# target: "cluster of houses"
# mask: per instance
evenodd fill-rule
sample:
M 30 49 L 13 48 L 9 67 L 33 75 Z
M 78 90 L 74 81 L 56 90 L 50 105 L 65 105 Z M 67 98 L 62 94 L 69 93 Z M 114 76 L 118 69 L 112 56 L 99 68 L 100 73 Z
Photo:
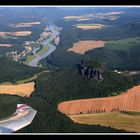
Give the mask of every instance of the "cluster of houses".
M 9 57 L 14 61 L 21 61 L 25 56 L 31 52 L 32 48 L 30 47 L 26 47 L 26 49 L 22 51 L 22 52 L 18 54 L 18 51 L 14 51 L 6 53 L 6 56 Z
M 47 38 L 51 36 L 52 32 L 48 30 L 47 32 L 45 29 L 45 31 L 41 33 L 40 38 L 38 40 L 39 44 L 40 43 L 46 39 Z
M 139 74 L 140 72 L 140 71 L 125 71 L 113 70 L 114 73 L 116 73 L 128 76 L 131 75 Z
M 10 57 L 13 61 L 18 61 L 20 62 L 24 59 L 26 58 L 24 57 L 30 54 L 31 54 L 35 55 L 38 50 L 40 50 L 41 46 L 40 44 L 45 40 L 51 36 L 52 35 L 52 31 L 48 29 L 50 28 L 47 25 L 44 30 L 40 35 L 39 39 L 38 39 L 35 41 L 25 41 L 24 44 L 21 45 L 25 48 L 24 49 L 23 51 L 19 53 L 18 51 L 14 51 L 6 53 L 6 56 Z M 54 40 L 55 45 L 58 45 L 60 42 L 60 36 L 58 35 Z M 56 29 L 61 30 L 63 29 L 59 27 Z
M 41 33 L 39 39 L 36 41 L 25 41 L 24 44 L 21 44 L 24 46 L 25 50 L 23 50 L 19 55 L 17 51 L 13 51 L 9 53 L 6 54 L 6 55 L 11 57 L 13 59 L 11 60 L 17 61 L 21 61 L 24 57 L 25 59 L 25 56 L 32 53 L 33 54 L 35 54 L 37 50 L 39 50 L 41 46 L 40 47 L 41 42 L 42 42 L 46 39 L 51 36 L 52 32 L 48 30 L 48 27 L 47 27 L 43 30 L 45 31 Z

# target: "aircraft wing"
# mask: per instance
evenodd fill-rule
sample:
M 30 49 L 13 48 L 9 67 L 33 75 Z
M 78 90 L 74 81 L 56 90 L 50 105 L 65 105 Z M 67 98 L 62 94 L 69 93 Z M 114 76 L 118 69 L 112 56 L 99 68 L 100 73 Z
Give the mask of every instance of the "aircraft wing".
M 30 107 L 25 104 L 17 104 L 17 107 L 15 113 L 14 112 L 11 116 L 1 119 L 0 122 L 0 133 L 11 133 L 16 131 L 30 124 L 31 124 L 31 123 L 33 120 L 37 112 L 37 111 Z

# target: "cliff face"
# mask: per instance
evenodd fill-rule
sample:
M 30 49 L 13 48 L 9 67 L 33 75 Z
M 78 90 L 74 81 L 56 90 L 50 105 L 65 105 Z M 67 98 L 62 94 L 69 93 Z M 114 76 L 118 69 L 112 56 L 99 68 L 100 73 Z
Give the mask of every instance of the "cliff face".
M 79 74 L 85 77 L 90 78 L 94 78 L 100 81 L 104 80 L 103 79 L 102 75 L 99 69 L 90 65 L 86 65 L 81 63 L 82 64 L 77 64 L 76 66 Z

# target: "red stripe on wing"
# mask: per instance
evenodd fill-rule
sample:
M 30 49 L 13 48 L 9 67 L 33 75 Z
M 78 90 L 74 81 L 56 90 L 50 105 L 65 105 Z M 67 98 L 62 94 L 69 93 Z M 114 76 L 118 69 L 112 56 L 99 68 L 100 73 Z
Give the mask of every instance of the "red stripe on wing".
M 17 106 L 16 110 L 26 107 L 29 107 L 26 105 L 22 105 L 18 107 Z

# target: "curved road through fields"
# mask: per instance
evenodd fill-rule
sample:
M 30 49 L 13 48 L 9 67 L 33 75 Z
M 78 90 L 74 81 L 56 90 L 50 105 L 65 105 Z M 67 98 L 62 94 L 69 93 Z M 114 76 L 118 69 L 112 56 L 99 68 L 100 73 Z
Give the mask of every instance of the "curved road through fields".
M 59 32 L 55 30 L 55 25 L 50 25 L 49 28 L 49 30 L 53 31 L 52 32 L 51 36 L 40 44 L 45 45 L 49 47 L 49 50 L 44 54 L 42 56 L 36 55 L 36 58 L 29 63 L 28 65 L 33 67 L 37 67 L 37 65 L 39 62 L 40 61 L 45 58 L 49 56 L 49 55 L 55 51 L 56 47 L 57 46 L 52 45 L 51 43 L 59 34 Z

